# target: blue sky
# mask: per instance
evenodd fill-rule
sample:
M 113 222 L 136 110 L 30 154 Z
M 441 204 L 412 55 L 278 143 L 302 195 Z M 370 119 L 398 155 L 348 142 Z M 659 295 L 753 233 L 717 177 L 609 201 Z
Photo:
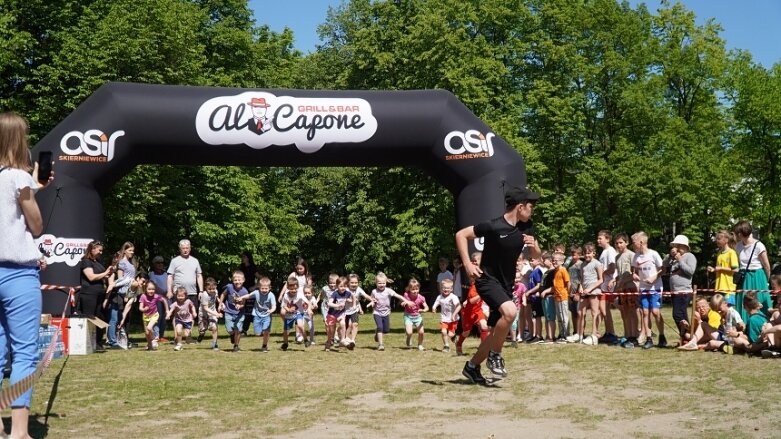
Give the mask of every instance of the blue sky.
M 781 60 L 781 0 L 685 0 L 681 2 L 696 14 L 698 24 L 702 24 L 709 18 L 714 18 L 724 29 L 721 35 L 726 41 L 728 49 L 738 48 L 749 50 L 756 61 L 768 68 Z M 306 53 L 314 50 L 319 41 L 317 34 L 317 26 L 325 21 L 328 6 L 337 7 L 341 0 L 250 0 L 249 5 L 254 11 L 257 24 L 268 24 L 273 31 L 282 31 L 286 26 L 293 31 L 295 39 L 294 46 Z M 651 12 L 655 12 L 660 4 L 660 0 L 644 0 Z M 638 0 L 630 0 L 630 4 L 634 6 L 642 2 Z

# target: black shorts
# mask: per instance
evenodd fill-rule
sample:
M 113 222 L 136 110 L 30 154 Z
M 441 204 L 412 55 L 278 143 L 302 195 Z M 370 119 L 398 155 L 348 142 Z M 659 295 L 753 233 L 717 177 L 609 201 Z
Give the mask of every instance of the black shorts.
M 540 318 L 544 316 L 543 305 L 543 301 L 541 297 L 531 298 L 531 302 L 532 318 Z
M 512 302 L 512 296 L 498 281 L 488 278 L 482 277 L 475 280 L 475 284 L 478 294 L 484 302 L 488 305 L 490 312 L 487 321 L 488 326 L 493 327 L 501 316 L 499 309 L 506 302 Z

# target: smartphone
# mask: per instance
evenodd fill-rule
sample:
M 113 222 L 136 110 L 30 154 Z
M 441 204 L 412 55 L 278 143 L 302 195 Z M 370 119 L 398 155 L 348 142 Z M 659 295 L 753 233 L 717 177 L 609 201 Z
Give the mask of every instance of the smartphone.
M 52 152 L 48 151 L 39 151 L 38 162 L 39 167 L 38 170 L 38 180 L 42 183 L 46 183 L 49 179 L 52 173 L 52 159 L 53 157 Z

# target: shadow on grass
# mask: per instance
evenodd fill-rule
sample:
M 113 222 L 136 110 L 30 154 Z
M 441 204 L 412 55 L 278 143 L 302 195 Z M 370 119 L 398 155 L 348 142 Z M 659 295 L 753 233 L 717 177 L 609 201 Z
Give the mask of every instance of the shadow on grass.
M 430 385 L 435 386 L 443 386 L 447 384 L 461 385 L 470 386 L 480 386 L 473 383 L 469 380 L 465 378 L 458 378 L 460 379 L 444 380 L 420 380 L 421 383 Z M 492 378 L 486 378 L 486 383 L 483 387 L 493 387 L 502 388 L 499 385 L 500 379 Z

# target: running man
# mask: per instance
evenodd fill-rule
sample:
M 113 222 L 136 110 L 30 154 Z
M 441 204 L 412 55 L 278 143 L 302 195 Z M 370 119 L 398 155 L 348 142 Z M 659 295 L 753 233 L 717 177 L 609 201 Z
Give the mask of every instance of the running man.
M 539 257 L 541 252 L 534 235 L 534 230 L 531 218 L 533 208 L 540 195 L 529 190 L 512 187 L 505 194 L 505 214 L 492 220 L 463 228 L 455 234 L 456 244 L 467 274 L 474 279 L 477 292 L 490 309 L 488 321 L 490 332 L 487 338 L 481 342 L 476 353 L 465 365 L 462 373 L 473 383 L 482 384 L 486 382 L 480 371 L 480 364 L 487 359 L 488 368 L 495 376 L 506 377 L 507 373 L 503 359 L 501 355 L 503 344 L 517 312 L 512 297 L 512 290 L 515 277 L 516 261 L 524 248 L 528 246 L 529 258 Z M 484 247 L 480 267 L 470 262 L 468 243 L 478 237 L 484 237 Z

